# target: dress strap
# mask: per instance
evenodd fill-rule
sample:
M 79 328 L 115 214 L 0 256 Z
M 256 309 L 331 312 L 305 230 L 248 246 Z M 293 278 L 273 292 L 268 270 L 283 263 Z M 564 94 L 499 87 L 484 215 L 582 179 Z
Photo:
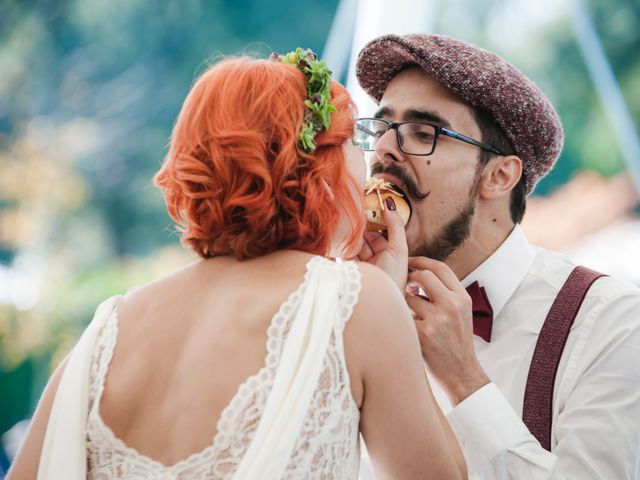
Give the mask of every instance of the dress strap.
M 114 305 L 111 315 L 110 315 L 98 335 L 91 361 L 91 369 L 89 389 L 89 406 L 90 412 L 99 412 L 101 400 L 104 391 L 106 378 L 113 356 L 117 341 L 119 325 L 118 324 L 118 306 L 126 294 Z
M 98 308 L 93 319 L 68 357 L 53 403 L 48 422 L 37 474 L 38 480 L 47 480 L 62 479 L 77 480 L 86 479 L 87 460 L 86 445 L 86 424 L 88 409 L 89 371 L 92 353 L 98 335 L 112 313 L 121 296 L 116 296 L 102 303 Z
M 331 336 L 334 330 L 334 319 L 340 315 L 340 296 L 344 283 L 343 269 L 332 262 L 315 262 L 309 272 L 307 288 L 302 298 L 289 332 L 275 376 L 272 388 L 253 439 L 234 476 L 234 480 L 241 480 L 257 478 L 280 478 L 285 470 L 317 386 Z

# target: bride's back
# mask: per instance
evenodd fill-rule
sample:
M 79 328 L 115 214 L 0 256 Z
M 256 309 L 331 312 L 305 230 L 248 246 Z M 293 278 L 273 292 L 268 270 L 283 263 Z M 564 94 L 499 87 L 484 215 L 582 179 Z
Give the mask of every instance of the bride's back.
M 166 465 L 170 465 L 210 445 L 222 410 L 227 406 L 242 382 L 260 370 L 265 361 L 268 324 L 283 302 L 302 283 L 309 254 L 289 251 L 272 254 L 261 258 L 240 262 L 230 257 L 220 257 L 192 265 L 168 277 L 133 291 L 123 299 L 118 308 L 118 327 L 117 342 L 109 369 L 100 408 L 101 415 L 105 422 L 125 444 Z
M 100 405 L 99 416 L 93 408 L 88 429 L 102 419 L 126 445 L 168 466 L 210 445 L 221 414 L 246 378 L 258 372 L 265 363 L 268 325 L 280 306 L 303 281 L 307 261 L 315 255 L 328 255 L 335 246 L 340 255 L 353 256 L 358 251 L 364 226 L 361 201 L 365 175 L 364 157 L 352 145 L 354 105 L 347 91 L 332 79 L 323 64 L 316 65 L 324 81 L 313 83 L 326 110 L 331 102 L 331 122 L 313 135 L 313 150 L 300 143 L 303 125 L 307 120 L 308 74 L 287 63 L 242 58 L 225 60 L 203 73 L 187 97 L 173 130 L 168 155 L 154 182 L 163 190 L 168 212 L 180 227 L 183 242 L 204 260 L 162 280 L 131 292 L 117 308 L 119 333 L 101 398 L 99 387 L 91 405 Z M 305 53 L 301 66 L 317 61 Z M 358 413 L 351 397 L 347 408 Z M 252 412 L 257 424 L 260 411 Z

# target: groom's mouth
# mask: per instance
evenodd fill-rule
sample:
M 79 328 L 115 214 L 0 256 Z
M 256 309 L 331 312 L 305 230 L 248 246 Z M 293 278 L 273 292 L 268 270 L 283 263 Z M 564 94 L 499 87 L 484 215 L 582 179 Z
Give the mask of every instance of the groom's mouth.
M 395 175 L 391 175 L 385 173 L 377 174 L 373 175 L 373 177 L 381 179 L 393 185 L 394 190 L 401 194 L 408 202 L 410 199 L 406 192 L 406 188 L 401 180 L 394 176 Z
M 405 198 L 410 204 L 411 208 L 413 212 L 414 205 L 423 201 L 430 195 L 431 191 L 422 192 L 414 180 L 400 167 L 394 164 L 384 165 L 378 163 L 373 165 L 372 170 L 372 176 L 380 178 L 393 184 L 401 191 Z

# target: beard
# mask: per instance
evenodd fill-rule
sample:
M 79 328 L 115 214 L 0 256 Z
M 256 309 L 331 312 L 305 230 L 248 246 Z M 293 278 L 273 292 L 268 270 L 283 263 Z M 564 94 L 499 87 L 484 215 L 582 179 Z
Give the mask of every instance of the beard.
M 471 233 L 471 223 L 475 212 L 476 204 L 475 194 L 471 194 L 467 203 L 456 217 L 443 226 L 440 233 L 434 239 L 430 240 L 418 239 L 418 244 L 410 248 L 410 256 L 422 256 L 443 262 L 469 238 Z
M 478 167 L 467 202 L 456 216 L 442 227 L 440 233 L 431 240 L 426 240 L 422 238 L 418 238 L 417 244 L 413 246 L 409 245 L 410 256 L 422 256 L 443 262 L 454 252 L 461 247 L 471 234 L 471 226 L 476 208 L 478 187 L 481 177 L 481 168 Z

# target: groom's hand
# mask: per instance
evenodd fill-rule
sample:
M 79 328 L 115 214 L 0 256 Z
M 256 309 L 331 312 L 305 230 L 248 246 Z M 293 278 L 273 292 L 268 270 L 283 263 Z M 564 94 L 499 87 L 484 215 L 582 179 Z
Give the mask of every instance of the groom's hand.
M 409 266 L 414 270 L 410 275 L 406 298 L 409 306 L 413 312 L 423 355 L 429 370 L 444 388 L 454 406 L 490 381 L 480 366 L 474 350 L 472 304 L 471 299 L 456 276 L 447 265 L 441 262 L 423 257 L 412 257 L 409 261 Z M 420 286 L 428 298 L 421 297 L 415 293 L 415 286 Z
M 374 264 L 383 270 L 392 278 L 403 294 L 407 283 L 408 261 L 408 249 L 406 235 L 401 217 L 396 211 L 391 209 L 388 204 L 383 211 L 383 217 L 388 228 L 386 238 L 381 232 L 365 231 L 363 247 L 357 256 L 359 260 Z

